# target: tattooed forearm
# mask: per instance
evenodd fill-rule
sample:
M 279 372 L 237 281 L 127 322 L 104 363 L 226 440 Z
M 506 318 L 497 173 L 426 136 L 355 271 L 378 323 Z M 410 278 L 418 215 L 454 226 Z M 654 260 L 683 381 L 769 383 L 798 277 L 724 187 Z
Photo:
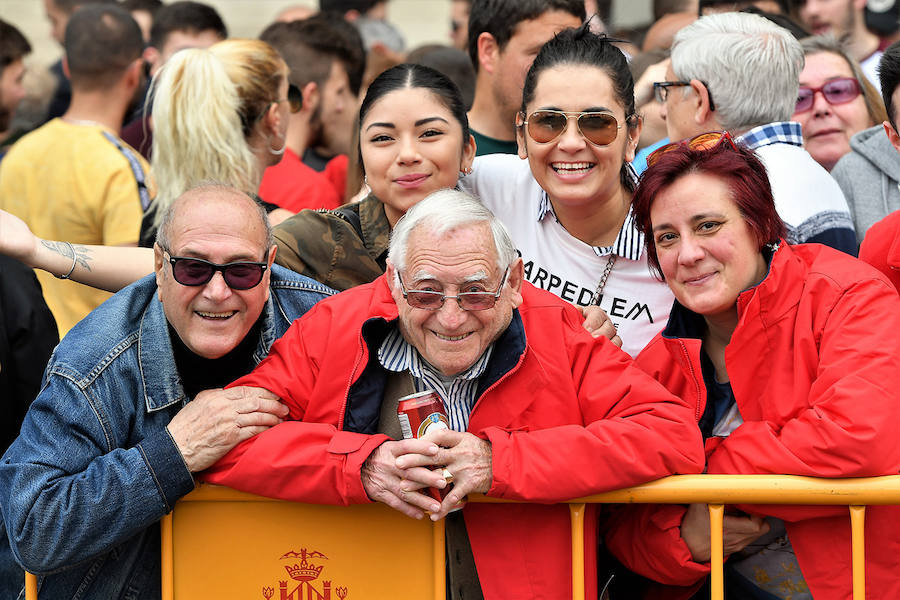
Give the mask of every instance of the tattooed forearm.
M 87 246 L 70 244 L 64 242 L 45 240 L 41 240 L 41 244 L 52 251 L 68 258 L 74 258 L 72 253 L 74 250 L 76 263 L 82 267 L 85 271 L 91 271 L 91 251 Z

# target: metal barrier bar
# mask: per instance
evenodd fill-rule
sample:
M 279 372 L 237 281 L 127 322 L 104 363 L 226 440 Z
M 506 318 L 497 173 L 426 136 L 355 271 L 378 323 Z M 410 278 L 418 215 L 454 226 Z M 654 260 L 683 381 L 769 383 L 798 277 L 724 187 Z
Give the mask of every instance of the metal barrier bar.
M 724 559 L 723 536 L 724 505 L 720 504 L 709 504 L 708 507 L 710 519 L 710 548 L 711 556 L 710 560 L 711 566 L 710 580 L 711 600 L 723 600 L 724 596 Z
M 435 581 L 434 586 L 434 600 L 446 600 L 446 579 L 445 552 L 446 548 L 445 541 L 445 521 L 442 519 L 434 523 L 434 530 L 433 544 Z
M 865 600 L 865 563 L 864 526 L 865 506 L 850 505 L 852 557 L 852 578 L 853 600 Z
M 585 600 L 584 571 L 584 525 L 586 506 L 584 503 L 569 504 L 571 529 L 572 563 L 572 580 L 573 600 Z
M 174 562 L 173 527 L 173 518 L 174 510 L 163 517 L 160 524 L 161 532 L 161 600 L 174 600 Z
M 583 527 L 585 504 L 594 503 L 705 503 L 710 505 L 713 577 L 722 577 L 722 524 L 724 504 L 843 505 L 849 507 L 852 536 L 852 583 L 854 600 L 865 600 L 864 518 L 866 505 L 900 505 L 900 475 L 845 479 L 828 479 L 783 475 L 703 475 L 672 476 L 629 489 L 617 490 L 568 501 L 572 523 L 573 599 L 584 599 L 584 580 Z M 172 521 L 171 513 L 161 521 L 163 552 L 163 600 L 174 600 Z M 212 497 L 227 499 L 238 493 L 224 488 L 202 486 L 182 501 L 190 501 L 192 496 L 205 499 Z M 37 579 L 33 574 L 25 573 L 26 600 L 37 600 Z M 444 564 L 436 569 L 435 600 L 443 599 L 445 590 Z M 434 545 L 443 557 L 444 545 L 443 521 L 435 525 Z M 511 501 L 471 494 L 469 502 L 506 503 Z M 714 587 L 712 600 L 722 600 L 723 592 L 716 596 Z

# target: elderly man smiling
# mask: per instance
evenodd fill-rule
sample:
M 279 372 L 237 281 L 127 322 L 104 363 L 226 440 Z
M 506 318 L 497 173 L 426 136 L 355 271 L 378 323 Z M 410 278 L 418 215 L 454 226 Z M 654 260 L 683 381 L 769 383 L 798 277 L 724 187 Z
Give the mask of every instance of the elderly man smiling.
M 469 491 L 524 501 L 549 503 L 640 483 L 678 472 L 699 472 L 703 453 L 694 422 L 694 408 L 673 397 L 633 366 L 629 358 L 604 338 L 595 339 L 582 328 L 582 316 L 575 307 L 523 281 L 523 265 L 503 225 L 477 201 L 461 192 L 443 189 L 411 208 L 395 227 L 390 244 L 387 273 L 370 284 L 358 287 L 321 302 L 293 325 L 254 372 L 234 383 L 276 394 L 291 409 L 286 421 L 238 446 L 203 476 L 209 481 L 283 499 L 340 504 L 380 501 L 412 517 L 443 518 Z M 571 598 L 570 531 L 568 510 L 563 506 L 469 504 L 448 521 L 450 598 Z M 421 439 L 401 440 L 396 405 L 403 394 L 434 389 L 445 404 L 452 428 Z M 595 538 L 597 515 L 592 511 L 588 520 L 586 583 L 589 597 L 596 597 Z M 446 487 L 445 468 L 455 484 L 441 505 L 421 489 L 427 486 Z

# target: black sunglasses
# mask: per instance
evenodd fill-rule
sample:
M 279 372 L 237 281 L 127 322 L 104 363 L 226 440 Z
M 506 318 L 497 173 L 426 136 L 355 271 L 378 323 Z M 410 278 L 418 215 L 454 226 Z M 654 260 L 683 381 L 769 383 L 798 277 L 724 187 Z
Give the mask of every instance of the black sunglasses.
M 225 283 L 231 288 L 237 290 L 246 290 L 257 286 L 261 281 L 264 273 L 268 266 L 266 262 L 258 262 L 240 261 L 223 264 L 218 264 L 202 259 L 190 257 L 178 257 L 170 256 L 167 251 L 168 261 L 172 266 L 173 277 L 179 284 L 187 286 L 201 286 L 207 284 L 212 278 L 216 272 L 221 272 Z

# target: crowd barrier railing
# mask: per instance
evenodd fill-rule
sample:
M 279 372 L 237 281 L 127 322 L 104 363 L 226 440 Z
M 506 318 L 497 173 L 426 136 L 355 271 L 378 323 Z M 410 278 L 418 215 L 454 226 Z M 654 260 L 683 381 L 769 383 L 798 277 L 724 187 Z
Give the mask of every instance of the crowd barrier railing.
M 381 504 L 342 507 L 293 503 L 263 498 L 216 486 L 202 485 L 183 499 L 161 522 L 162 558 L 162 600 L 182 600 L 196 597 L 277 600 L 343 600 L 347 597 L 373 599 L 402 597 L 443 599 L 445 595 L 444 547 L 444 523 L 410 519 Z M 584 600 L 584 520 L 586 503 L 707 503 L 711 521 L 711 600 L 724 599 L 722 526 L 725 504 L 848 505 L 852 536 L 852 599 L 865 599 L 864 519 L 866 505 L 900 505 L 900 475 L 847 479 L 826 479 L 781 475 L 684 475 L 669 477 L 638 486 L 568 501 L 572 531 L 572 599 Z M 26 600 L 37 600 L 37 579 L 26 573 Z M 474 494 L 468 502 L 509 502 Z

